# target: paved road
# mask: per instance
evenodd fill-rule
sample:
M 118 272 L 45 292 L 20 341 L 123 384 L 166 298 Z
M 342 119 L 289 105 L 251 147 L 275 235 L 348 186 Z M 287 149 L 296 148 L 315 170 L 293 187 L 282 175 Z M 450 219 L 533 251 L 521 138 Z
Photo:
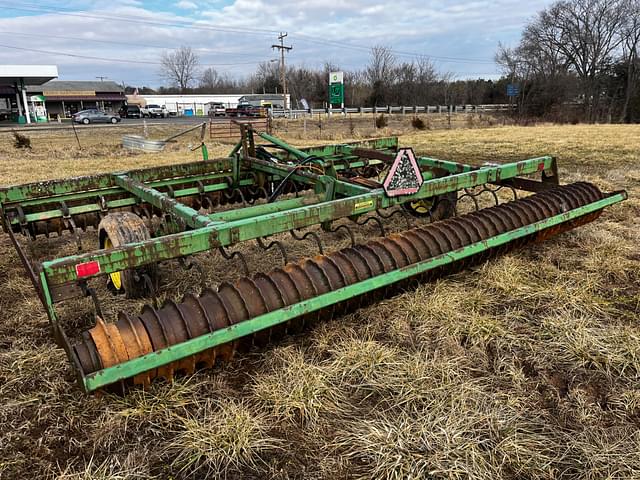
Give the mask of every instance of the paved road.
M 117 124 L 92 124 L 88 125 L 76 124 L 75 127 L 79 129 L 114 128 L 132 126 L 141 126 L 145 123 L 150 126 L 163 125 L 185 125 L 183 126 L 195 125 L 204 122 L 208 122 L 208 117 L 169 117 L 164 119 L 160 118 L 146 119 L 123 119 Z M 36 131 L 57 130 L 72 129 L 71 120 L 66 120 L 61 123 L 53 122 L 42 124 L 20 125 L 4 121 L 0 122 L 0 132 L 16 130 L 25 131 Z

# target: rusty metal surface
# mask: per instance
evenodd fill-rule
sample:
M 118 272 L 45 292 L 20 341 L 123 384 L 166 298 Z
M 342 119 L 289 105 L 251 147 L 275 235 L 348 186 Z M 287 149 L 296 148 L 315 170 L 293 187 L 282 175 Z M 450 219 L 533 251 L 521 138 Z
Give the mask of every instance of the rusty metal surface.
M 345 179 L 350 183 L 352 183 L 374 189 L 383 187 L 379 181 L 372 179 L 367 176 L 356 176 L 351 178 Z
M 152 348 L 156 351 L 322 294 L 470 245 L 591 203 L 604 198 L 596 186 L 586 183 L 577 183 L 536 194 L 529 197 L 410 230 L 376 241 L 290 264 L 269 273 L 242 278 L 233 284 L 224 282 L 216 289 L 205 289 L 199 297 L 188 295 L 179 303 L 169 301 L 159 310 L 146 305 L 138 317 L 132 319 L 122 313 L 115 324 L 106 326 L 100 322 L 73 348 L 85 375 L 122 361 L 136 357 Z M 403 282 L 371 294 L 360 295 L 320 311 L 304 315 L 283 325 L 243 338 L 244 346 L 261 345 L 287 333 L 298 332 L 301 328 L 357 308 L 383 296 L 392 294 L 408 282 Z M 598 211 L 480 253 L 466 259 L 434 269 L 420 276 L 421 282 L 462 269 L 469 265 L 531 242 L 537 242 L 593 220 L 601 213 Z M 196 367 L 212 366 L 216 361 L 230 359 L 238 347 L 238 341 L 218 346 L 186 360 L 181 360 L 132 379 L 131 383 L 145 385 L 156 376 L 171 379 L 177 371 L 192 373 Z
M 373 159 L 380 160 L 386 163 L 391 164 L 395 158 L 395 154 L 386 153 L 379 150 L 372 149 L 359 147 L 351 149 L 351 153 L 356 156 L 363 158 Z

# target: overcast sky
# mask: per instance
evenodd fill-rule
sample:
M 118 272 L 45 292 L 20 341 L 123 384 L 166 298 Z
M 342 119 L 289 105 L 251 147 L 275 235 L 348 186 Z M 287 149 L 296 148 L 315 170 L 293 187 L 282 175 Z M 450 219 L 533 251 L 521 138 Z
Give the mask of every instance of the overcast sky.
M 0 0 L 0 64 L 58 64 L 61 80 L 92 80 L 99 76 L 137 86 L 158 86 L 164 84 L 159 74 L 159 56 L 165 50 L 189 44 L 199 54 L 202 64 L 235 77 L 247 75 L 255 69 L 257 63 L 275 58 L 277 54 L 271 47 L 280 31 L 289 32 L 285 43 L 294 47 L 287 57 L 289 64 L 319 67 L 327 60 L 347 70 L 361 67 L 368 62 L 368 49 L 374 45 L 385 45 L 396 51 L 401 59 L 410 59 L 417 54 L 429 56 L 441 71 L 451 72 L 460 78 L 497 77 L 498 71 L 492 60 L 498 41 L 512 45 L 517 43 L 523 25 L 550 1 L 497 0 L 493 1 L 431 0 L 403 0 L 383 1 L 345 0 L 333 2 L 326 0 L 38 0 Z

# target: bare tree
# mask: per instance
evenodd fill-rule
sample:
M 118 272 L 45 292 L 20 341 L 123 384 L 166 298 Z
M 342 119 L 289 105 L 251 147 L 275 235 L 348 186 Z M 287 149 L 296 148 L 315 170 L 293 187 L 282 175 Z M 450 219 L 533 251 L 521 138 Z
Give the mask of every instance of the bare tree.
M 366 68 L 366 75 L 370 83 L 372 91 L 371 96 L 371 102 L 374 106 L 387 100 L 389 94 L 388 90 L 395 80 L 395 73 L 396 59 L 392 51 L 388 47 L 380 46 L 374 46 L 371 50 L 371 58 L 370 62 Z
M 622 48 L 622 60 L 626 66 L 626 81 L 624 98 L 620 114 L 620 122 L 624 122 L 628 120 L 628 109 L 631 98 L 640 78 L 640 0 L 628 0 L 625 4 L 625 14 L 621 30 Z
M 610 67 L 613 54 L 622 41 L 618 34 L 624 18 L 622 0 L 568 0 L 555 3 L 548 9 L 541 12 L 537 21 L 542 38 L 559 51 L 582 81 L 584 100 L 589 119 L 594 122 L 600 97 L 600 88 L 599 81 L 602 73 Z
M 249 80 L 251 91 L 255 93 L 276 93 L 280 84 L 279 68 L 277 64 L 270 62 L 262 62 L 258 64 L 256 72 L 251 77 Z
M 213 89 L 217 87 L 220 81 L 220 78 L 217 71 L 214 68 L 210 67 L 203 71 L 200 77 L 199 82 L 199 87 L 206 89 Z
M 168 52 L 164 52 L 161 56 L 161 76 L 178 88 L 183 92 L 196 78 L 199 65 L 199 59 L 197 54 L 188 46 L 181 46 L 179 49 Z

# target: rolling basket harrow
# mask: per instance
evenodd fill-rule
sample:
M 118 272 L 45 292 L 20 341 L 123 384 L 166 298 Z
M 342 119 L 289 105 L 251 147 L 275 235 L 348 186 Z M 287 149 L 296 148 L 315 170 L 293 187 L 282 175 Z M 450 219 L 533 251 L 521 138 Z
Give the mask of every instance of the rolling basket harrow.
M 64 349 L 85 392 L 148 384 L 157 376 L 171 380 L 176 373 L 187 373 L 231 358 L 238 348 L 263 344 L 391 295 L 415 283 L 457 270 L 528 243 L 537 242 L 596 219 L 605 207 L 626 199 L 626 192 L 602 193 L 596 186 L 581 182 L 560 187 L 555 158 L 547 156 L 510 163 L 479 166 L 414 156 L 410 149 L 400 149 L 396 138 L 297 149 L 277 138 L 242 125 L 240 141 L 228 157 L 209 160 L 203 145 L 205 161 L 29 184 L 0 189 L 0 208 L 4 232 L 10 237 L 47 313 L 55 340 Z M 284 257 L 284 266 L 250 276 L 245 263 L 245 276 L 210 288 L 203 284 L 199 295 L 188 293 L 179 301 L 168 300 L 158 307 L 155 293 L 163 288 L 159 262 L 175 262 L 202 269 L 197 257 L 208 252 L 229 259 L 244 259 L 233 245 L 255 240 L 262 249 L 277 247 Z M 78 297 L 91 297 L 95 306 L 94 326 L 70 338 L 56 305 Z M 122 311 L 112 323 L 104 320 L 95 286 L 106 280 L 111 291 L 132 298 L 154 298 L 137 314 Z M 48 260 L 35 259 L 30 245 L 53 235 L 76 242 L 79 254 Z M 313 240 L 320 254 L 295 262 L 289 262 L 284 242 L 268 238 L 288 231 L 295 240 Z M 321 237 L 323 232 L 345 233 L 351 240 L 351 246 L 326 253 Z M 352 227 L 370 222 L 380 227 L 380 237 L 358 245 Z M 407 220 L 409 229 L 389 235 L 384 223 L 397 214 Z M 85 251 L 86 237 L 97 234 L 99 250 Z M 491 207 L 483 208 L 481 197 L 492 201 Z M 462 214 L 461 204 L 471 205 L 470 212 Z

